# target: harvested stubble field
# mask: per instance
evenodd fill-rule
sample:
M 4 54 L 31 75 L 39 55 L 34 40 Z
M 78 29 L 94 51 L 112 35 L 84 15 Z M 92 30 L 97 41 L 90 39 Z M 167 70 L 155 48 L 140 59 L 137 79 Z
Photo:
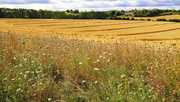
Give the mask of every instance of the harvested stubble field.
M 147 19 L 156 20 L 161 18 L 165 18 L 166 20 L 173 19 L 179 19 L 180 17 L 180 15 L 162 15 L 164 16 L 160 16 L 150 17 L 134 17 L 133 18 L 138 20 L 142 19 L 147 20 Z M 132 16 L 125 16 L 131 18 L 132 18 Z M 124 16 L 118 16 L 121 17 L 126 17 Z
M 102 20 L 59 20 L 27 19 L 0 19 L 0 46 L 0 101 L 15 102 L 31 101 L 70 102 L 134 102 L 155 102 L 166 101 L 179 102 L 180 98 L 180 49 L 177 47 L 179 39 L 180 23 L 160 22 L 128 21 Z M 146 43 L 148 42 L 154 42 L 153 45 Z M 161 46 L 156 47 L 155 45 L 160 44 Z M 103 43 L 99 41 L 105 41 Z
M 144 42 L 146 41 L 151 42 L 155 42 L 157 46 L 160 42 L 162 43 L 171 44 L 175 44 L 179 47 L 180 35 L 180 23 L 164 22 L 159 22 L 137 21 L 115 20 L 86 20 L 58 19 L 0 19 L 0 30 L 5 32 L 9 31 L 21 34 L 30 34 L 34 35 L 41 34 L 39 35 L 53 34 L 51 35 L 56 34 L 64 37 L 71 38 L 75 38 L 89 40 L 110 41 L 117 41 L 125 39 L 127 40 Z
M 135 19 L 145 19 L 146 20 L 147 19 L 156 20 L 160 18 L 165 18 L 166 20 L 173 19 L 179 19 L 180 17 L 180 15 L 164 15 L 162 16 L 149 17 L 135 17 Z

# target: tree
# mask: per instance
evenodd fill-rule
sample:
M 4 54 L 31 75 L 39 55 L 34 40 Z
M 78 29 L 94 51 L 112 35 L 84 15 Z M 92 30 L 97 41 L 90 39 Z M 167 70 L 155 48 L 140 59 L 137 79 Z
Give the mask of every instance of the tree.
M 116 16 L 115 13 L 116 15 L 116 10 L 110 10 L 112 11 L 108 11 L 108 13 L 111 17 L 115 17 Z
M 68 13 L 71 11 L 68 9 L 65 11 Z
M 53 12 L 49 10 L 45 10 L 44 13 L 45 18 L 47 19 L 51 19 L 52 18 L 52 14 Z
M 0 18 L 4 18 L 3 8 L 0 8 Z
M 40 9 L 39 12 L 40 18 L 45 18 L 44 11 L 45 10 Z
M 76 9 L 75 8 L 74 13 L 79 13 L 79 11 L 80 10 Z
M 73 13 L 73 10 L 71 8 L 70 13 Z

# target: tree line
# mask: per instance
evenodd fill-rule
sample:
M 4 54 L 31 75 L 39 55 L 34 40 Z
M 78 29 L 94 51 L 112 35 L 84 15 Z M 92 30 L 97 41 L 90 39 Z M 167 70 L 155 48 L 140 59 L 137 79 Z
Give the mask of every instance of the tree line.
M 146 9 L 141 9 L 143 10 L 137 10 L 133 12 L 134 17 L 151 17 L 156 16 L 167 15 L 171 15 L 180 14 L 180 8 L 179 10 L 171 9 L 161 9 L 163 10 L 159 9 L 154 9 L 150 10 Z
M 81 13 L 78 9 L 72 10 L 60 11 L 42 10 L 43 9 L 38 10 L 30 9 L 20 9 L 22 8 L 16 9 L 4 8 L 0 8 L 0 18 L 32 18 L 49 19 L 111 19 L 121 15 L 124 15 L 126 11 L 127 12 L 133 12 L 133 16 L 136 17 L 150 17 L 162 15 L 180 14 L 180 10 L 176 10 L 172 9 L 173 10 L 165 9 L 167 10 L 154 9 L 150 10 L 146 9 L 138 10 L 132 10 L 128 11 L 120 10 L 100 11 L 92 11 L 94 10 L 88 11 L 81 11 Z
M 121 11 L 117 10 L 103 11 L 92 11 L 94 10 L 88 11 L 82 11 L 80 13 L 78 9 L 73 10 L 59 11 L 44 10 L 40 9 L 41 10 L 27 9 L 20 9 L 22 8 L 16 9 L 4 8 L 0 8 L 0 18 L 33 18 L 50 19 L 109 19 L 107 18 L 112 17 L 122 15 Z

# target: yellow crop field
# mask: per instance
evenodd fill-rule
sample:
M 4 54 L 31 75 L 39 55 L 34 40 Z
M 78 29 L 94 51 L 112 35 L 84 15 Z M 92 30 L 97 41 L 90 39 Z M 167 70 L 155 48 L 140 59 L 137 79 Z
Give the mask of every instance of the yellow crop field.
M 160 43 L 158 42 L 171 43 L 175 43 L 179 46 L 178 44 L 180 40 L 180 23 L 166 22 L 157 22 L 139 21 L 117 20 L 90 20 L 68 19 L 0 19 L 0 31 L 6 32 L 9 31 L 21 34 L 28 34 L 35 35 L 39 34 L 40 35 L 44 35 L 48 34 L 57 35 L 69 38 L 75 38 L 88 40 L 109 41 L 120 41 L 123 39 L 134 41 L 143 42 L 152 42 L 158 44 Z
M 143 19 L 148 20 L 146 19 L 156 20 L 160 18 L 165 18 L 166 20 L 173 19 L 179 19 L 180 17 L 180 15 L 164 15 L 162 16 L 149 17 L 134 17 L 135 19 L 139 19 L 137 20 Z M 121 16 L 120 15 L 120 17 L 121 17 Z M 130 16 L 130 18 L 131 18 L 131 17 Z

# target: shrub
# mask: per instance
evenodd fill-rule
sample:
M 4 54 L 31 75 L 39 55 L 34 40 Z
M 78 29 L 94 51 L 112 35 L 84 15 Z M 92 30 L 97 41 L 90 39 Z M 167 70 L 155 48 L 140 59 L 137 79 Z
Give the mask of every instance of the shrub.
M 133 18 L 131 18 L 131 20 L 136 20 Z
M 169 19 L 170 22 L 180 22 L 180 19 Z
M 151 21 L 151 19 L 147 19 L 147 21 Z
M 159 18 L 155 21 L 168 21 L 164 18 Z
M 144 19 L 140 19 L 140 21 L 147 21 Z

